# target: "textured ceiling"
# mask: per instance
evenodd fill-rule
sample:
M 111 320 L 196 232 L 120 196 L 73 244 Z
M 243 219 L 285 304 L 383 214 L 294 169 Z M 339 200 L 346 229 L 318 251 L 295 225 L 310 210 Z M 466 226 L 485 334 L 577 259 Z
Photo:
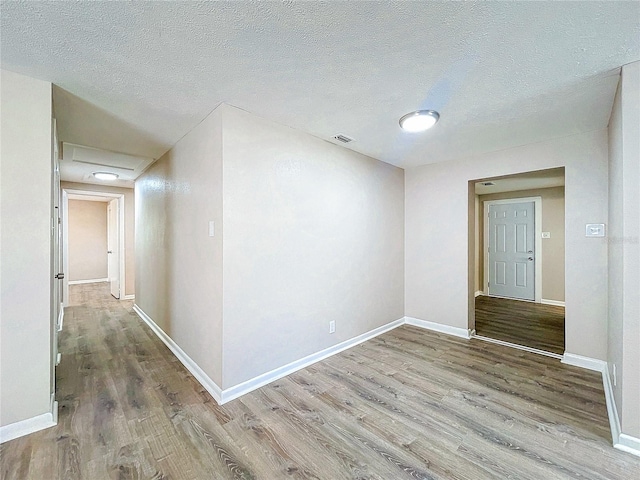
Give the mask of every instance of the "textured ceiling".
M 606 127 L 617 82 L 617 67 L 640 59 L 640 2 L 436 2 L 233 2 L 1 2 L 1 67 L 55 83 L 54 102 L 62 141 L 157 158 L 222 101 L 328 140 L 338 132 L 356 139 L 346 147 L 403 167 L 446 160 Z M 442 120 L 431 130 L 420 135 L 403 133 L 398 127 L 399 116 L 422 107 L 440 111 Z

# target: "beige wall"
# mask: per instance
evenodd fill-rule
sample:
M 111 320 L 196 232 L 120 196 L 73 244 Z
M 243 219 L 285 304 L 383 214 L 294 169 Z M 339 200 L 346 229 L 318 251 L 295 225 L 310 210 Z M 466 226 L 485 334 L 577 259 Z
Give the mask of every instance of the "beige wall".
M 276 124 L 232 107 L 224 106 L 224 365 L 223 388 L 229 387 L 403 317 L 404 197 L 404 174 L 403 170 L 332 144 L 302 132 Z M 336 333 L 329 334 L 329 321 L 336 321 Z
M 136 247 L 138 272 L 137 303 L 220 387 L 224 389 L 403 317 L 403 219 L 404 199 L 402 170 L 223 104 L 147 171 L 136 183 L 137 227 Z M 216 221 L 215 238 L 207 237 L 208 220 Z M 329 320 L 336 321 L 336 334 L 328 334 Z
M 623 67 L 620 81 L 609 126 L 609 251 L 608 290 L 609 294 L 608 353 L 609 371 L 612 381 L 616 367 L 616 381 L 613 387 L 615 401 L 623 433 L 640 439 L 640 142 L 640 61 Z
M 585 224 L 590 223 L 607 223 L 607 131 L 602 131 L 575 135 L 458 160 L 408 169 L 405 173 L 406 200 L 405 315 L 461 328 L 468 328 L 470 307 L 472 303 L 475 263 L 469 248 L 469 237 L 473 231 L 468 212 L 475 210 L 474 199 L 469 192 L 468 182 L 472 180 L 565 166 L 565 254 L 566 352 L 604 360 L 607 356 L 607 238 L 585 238 Z
M 50 230 L 52 199 L 51 84 L 3 70 L 0 82 L 0 246 L 0 427 L 50 412 L 51 374 L 51 295 Z
M 476 262 L 478 269 L 476 277 L 476 291 L 484 291 L 484 253 L 486 249 L 484 243 L 484 201 L 540 196 L 542 200 L 542 231 L 551 233 L 551 237 L 547 239 L 542 239 L 542 300 L 564 301 L 564 279 L 565 275 L 564 254 L 565 246 L 564 223 L 564 187 L 536 189 L 477 196 L 479 205 L 476 211 L 478 224 L 479 257 Z
M 107 203 L 95 201 L 69 200 L 68 205 L 68 221 L 69 281 L 103 279 L 108 277 L 107 238 Z
M 99 192 L 117 194 L 123 194 L 125 206 L 125 270 L 125 295 L 133 295 L 136 293 L 135 284 L 136 269 L 135 258 L 135 206 L 134 189 L 128 188 L 117 187 L 69 182 L 61 182 L 61 188 L 69 190 L 79 190 L 91 192 Z
M 204 371 L 218 385 L 222 385 L 222 242 L 223 236 L 222 213 L 222 137 L 221 110 L 217 110 L 183 138 L 136 181 L 136 304 L 160 326 Z M 215 237 L 208 237 L 208 221 L 214 221 Z

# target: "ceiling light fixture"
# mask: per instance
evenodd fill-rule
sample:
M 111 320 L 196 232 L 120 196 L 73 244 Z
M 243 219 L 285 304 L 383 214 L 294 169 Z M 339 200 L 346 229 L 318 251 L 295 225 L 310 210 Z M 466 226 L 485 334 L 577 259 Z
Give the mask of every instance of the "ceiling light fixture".
M 112 181 L 116 180 L 119 176 L 117 174 L 108 172 L 93 172 L 93 176 L 97 179 L 101 180 Z
M 400 118 L 399 123 L 402 129 L 408 132 L 414 133 L 415 132 L 421 132 L 427 130 L 435 125 L 439 119 L 439 115 L 438 112 L 431 110 L 421 110 L 412 112 L 405 115 Z

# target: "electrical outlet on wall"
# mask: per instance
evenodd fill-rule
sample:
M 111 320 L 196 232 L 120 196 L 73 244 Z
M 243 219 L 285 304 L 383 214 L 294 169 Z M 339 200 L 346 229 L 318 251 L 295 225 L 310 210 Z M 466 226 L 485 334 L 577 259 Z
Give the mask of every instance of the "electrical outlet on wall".
M 329 324 L 329 332 L 330 334 L 335 333 L 335 321 L 330 321 Z

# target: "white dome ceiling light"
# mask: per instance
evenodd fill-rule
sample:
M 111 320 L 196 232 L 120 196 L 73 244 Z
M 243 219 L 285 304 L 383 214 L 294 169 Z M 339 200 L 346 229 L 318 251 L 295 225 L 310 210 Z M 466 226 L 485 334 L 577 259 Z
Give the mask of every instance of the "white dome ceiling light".
M 425 131 L 434 126 L 439 121 L 439 113 L 433 110 L 417 110 L 419 111 L 412 112 L 405 115 L 400 118 L 399 123 L 402 129 L 412 133 Z
M 108 172 L 93 172 L 93 176 L 97 179 L 101 180 L 112 181 L 116 180 L 119 176 L 117 174 Z

